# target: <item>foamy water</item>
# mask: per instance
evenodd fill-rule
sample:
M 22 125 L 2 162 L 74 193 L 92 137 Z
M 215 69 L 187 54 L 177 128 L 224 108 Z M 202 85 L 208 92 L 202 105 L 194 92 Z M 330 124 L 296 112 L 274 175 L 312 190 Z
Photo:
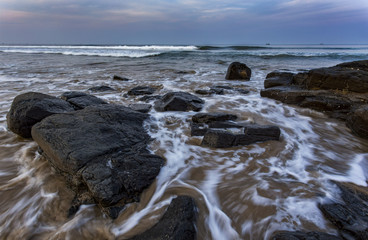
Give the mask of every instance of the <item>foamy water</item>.
M 295 230 L 320 231 L 335 234 L 336 230 L 325 220 L 317 207 L 318 203 L 339 197 L 338 191 L 329 180 L 344 181 L 366 186 L 367 180 L 368 141 L 354 136 L 343 123 L 312 110 L 299 108 L 261 97 L 259 93 L 266 75 L 273 70 L 285 69 L 291 72 L 325 66 L 330 66 L 349 60 L 368 58 L 367 49 L 362 47 L 326 48 L 321 47 L 301 48 L 249 49 L 227 48 L 207 50 L 191 46 L 0 46 L 0 137 L 1 141 L 0 148 L 0 239 L 22 239 L 26 238 L 51 239 L 125 239 L 135 235 L 155 224 L 173 198 L 178 195 L 189 195 L 194 198 L 198 207 L 198 239 L 267 239 L 277 230 Z M 30 91 L 36 91 L 56 96 L 71 90 L 85 91 L 92 86 L 108 85 L 117 91 L 92 93 L 112 103 L 127 105 L 139 101 L 134 97 L 126 96 L 127 91 L 138 85 L 147 85 L 159 87 L 157 94 L 180 90 L 193 93 L 197 89 L 209 88 L 214 85 L 226 85 L 249 90 L 249 94 L 243 95 L 232 91 L 225 95 L 199 96 L 206 101 L 203 112 L 223 112 L 237 114 L 239 122 L 278 125 L 281 130 L 281 141 L 271 141 L 226 149 L 214 149 L 200 146 L 201 137 L 190 137 L 190 120 L 194 112 L 169 112 L 161 113 L 151 110 L 151 118 L 145 122 L 145 127 L 154 140 L 150 145 L 150 151 L 167 159 L 154 184 L 144 192 L 139 203 L 129 204 L 114 222 L 102 215 L 98 208 L 92 205 L 82 206 L 75 216 L 68 219 L 66 215 L 73 195 L 43 157 L 37 153 L 37 146 L 33 141 L 21 139 L 6 129 L 6 115 L 12 100 L 18 94 Z M 245 62 L 253 71 L 251 81 L 247 82 L 224 80 L 227 66 L 233 61 Z M 114 55 L 110 52 L 135 51 L 137 56 L 121 57 Z M 126 82 L 112 81 L 113 74 L 128 77 L 130 81 Z M 266 55 L 274 57 L 265 60 Z M 67 55 L 68 50 L 74 53 Z M 302 54 L 288 54 L 298 52 Z

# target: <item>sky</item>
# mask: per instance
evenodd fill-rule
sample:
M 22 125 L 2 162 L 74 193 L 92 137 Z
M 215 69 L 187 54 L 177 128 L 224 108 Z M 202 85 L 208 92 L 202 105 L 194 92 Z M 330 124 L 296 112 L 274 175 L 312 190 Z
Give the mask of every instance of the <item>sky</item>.
M 0 43 L 7 44 L 195 44 L 199 45 L 220 44 L 317 44 L 321 43 L 330 44 L 368 44 L 368 0 L 154 0 L 15 0 L 0 0 Z

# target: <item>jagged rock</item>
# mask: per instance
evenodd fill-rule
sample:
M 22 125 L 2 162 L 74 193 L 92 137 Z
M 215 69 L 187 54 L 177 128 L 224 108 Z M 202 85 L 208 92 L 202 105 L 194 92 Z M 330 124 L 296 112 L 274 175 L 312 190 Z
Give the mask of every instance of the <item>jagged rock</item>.
M 340 237 L 324 233 L 318 232 L 307 232 L 297 231 L 293 232 L 289 231 L 281 231 L 276 233 L 269 239 L 272 240 L 343 240 Z
M 143 233 L 131 238 L 131 240 L 196 240 L 196 226 L 197 211 L 196 206 L 194 201 L 191 197 L 187 196 L 178 196 L 177 198 L 173 199 L 171 203 L 163 216 L 155 226 Z
M 293 73 L 285 72 L 271 72 L 266 76 L 266 80 L 264 82 L 264 88 L 266 89 L 271 87 L 282 86 L 286 86 L 291 85 L 294 74 Z
M 340 235 L 345 239 L 357 239 L 359 240 L 368 239 L 368 190 L 364 187 L 360 187 L 350 183 L 345 183 L 335 182 L 341 191 L 342 202 L 334 202 L 330 203 L 320 204 L 319 207 L 326 218 L 332 222 L 339 230 Z
M 350 114 L 347 119 L 347 125 L 353 132 L 359 136 L 366 138 L 368 138 L 368 105 L 365 105 L 357 109 Z
M 280 134 L 280 129 L 276 126 L 263 126 L 255 124 L 251 124 L 244 127 L 244 132 L 239 134 L 240 133 L 235 133 L 228 131 L 217 129 L 208 129 L 205 134 L 201 144 L 203 146 L 218 148 L 226 148 L 235 146 L 246 145 L 252 144 L 258 142 L 262 142 L 270 140 L 279 140 Z
M 196 123 L 208 123 L 216 121 L 226 121 L 230 120 L 233 121 L 237 119 L 237 116 L 233 114 L 219 113 L 197 113 L 199 114 L 195 114 L 192 118 L 192 121 Z
M 140 95 L 149 95 L 153 94 L 156 90 L 156 89 L 151 87 L 145 86 L 138 86 L 128 91 L 128 95 L 131 95 L 135 96 Z
M 74 111 L 74 107 L 67 102 L 61 99 L 48 95 L 40 93 L 34 92 L 29 92 L 16 96 L 13 101 L 10 109 L 7 115 L 7 124 L 9 129 L 22 137 L 27 138 L 31 138 L 31 129 L 33 125 L 45 118 L 53 114 L 69 112 Z
M 90 106 L 78 111 L 50 116 L 32 127 L 32 137 L 36 141 L 51 164 L 59 173 L 63 175 L 68 183 L 77 194 L 75 202 L 81 204 L 90 203 L 91 199 L 104 208 L 105 211 L 113 217 L 117 216 L 118 209 L 122 209 L 126 203 L 139 200 L 140 193 L 153 182 L 165 161 L 160 157 L 150 154 L 146 148 L 150 138 L 143 128 L 143 122 L 149 115 L 118 105 L 105 104 Z
M 227 71 L 225 79 L 230 80 L 250 80 L 251 76 L 251 69 L 244 64 L 242 63 L 236 62 L 234 62 L 230 64 Z
M 88 106 L 90 106 L 102 104 L 108 104 L 105 101 L 95 96 L 82 92 L 70 91 L 72 92 L 66 92 L 61 95 L 61 99 L 62 99 L 68 102 L 73 105 L 76 110 L 79 110 L 84 108 Z
M 183 92 L 171 92 L 166 94 L 162 97 L 162 98 L 155 102 L 155 104 L 154 108 L 158 111 L 199 111 L 202 109 L 204 102 L 203 100 L 189 93 Z
M 134 110 L 140 112 L 145 113 L 147 113 L 151 110 L 152 106 L 151 104 L 130 104 L 129 107 Z
M 103 86 L 98 86 L 90 88 L 87 90 L 94 92 L 99 92 L 110 91 L 114 91 L 116 90 L 108 86 L 102 85 Z
M 121 76 L 114 75 L 113 78 L 113 80 L 122 81 L 130 81 L 130 79 L 123 77 L 119 77 Z

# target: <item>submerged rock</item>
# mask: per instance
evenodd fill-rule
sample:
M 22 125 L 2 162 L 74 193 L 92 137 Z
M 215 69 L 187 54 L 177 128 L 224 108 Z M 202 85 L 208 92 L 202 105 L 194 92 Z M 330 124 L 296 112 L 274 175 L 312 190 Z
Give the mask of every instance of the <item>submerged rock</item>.
M 95 96 L 82 92 L 70 91 L 72 92 L 66 92 L 61 95 L 61 98 L 66 101 L 73 105 L 76 110 L 84 109 L 85 107 L 90 106 L 104 104 L 108 104 L 105 101 Z
M 54 114 L 74 111 L 73 106 L 67 102 L 61 99 L 48 95 L 40 93 L 34 92 L 29 92 L 16 96 L 13 101 L 10 109 L 7 115 L 7 124 L 9 129 L 22 137 L 27 138 L 31 138 L 31 129 L 33 125 L 45 118 Z
M 138 201 L 141 192 L 151 184 L 157 176 L 164 161 L 161 157 L 150 154 L 146 148 L 150 138 L 143 128 L 143 121 L 149 116 L 122 106 L 106 104 L 91 106 L 75 112 L 50 116 L 37 124 L 32 129 L 32 137 L 39 145 L 47 159 L 57 171 L 65 177 L 68 183 L 77 194 L 75 202 L 79 204 L 88 203 L 95 200 L 111 217 L 116 217 L 120 209 L 128 202 Z
M 276 233 L 269 239 L 272 240 L 343 240 L 340 237 L 324 233 L 318 232 L 307 232 L 297 231 L 293 232 L 289 231 L 281 231 Z
M 94 92 L 99 92 L 110 91 L 114 91 L 116 90 L 108 86 L 102 85 L 103 86 L 98 86 L 90 88 L 87 90 Z
M 246 64 L 237 62 L 234 62 L 230 64 L 227 71 L 225 79 L 230 80 L 250 80 L 251 76 L 251 70 Z
M 119 77 L 121 76 L 114 75 L 113 78 L 113 80 L 122 81 L 130 81 L 130 79 L 123 77 Z
M 251 124 L 244 127 L 243 133 L 232 133 L 234 132 L 218 129 L 208 129 L 205 133 L 201 145 L 210 147 L 219 148 L 226 148 L 236 146 L 247 145 L 252 144 L 258 142 L 262 142 L 272 140 L 279 140 L 280 134 L 280 129 L 276 126 L 267 126 L 269 125 L 264 126 L 255 124 Z
M 168 239 L 177 240 L 196 240 L 196 226 L 197 211 L 196 206 L 194 201 L 191 197 L 187 196 L 180 196 L 174 199 L 173 199 L 171 203 L 163 216 L 155 226 L 143 233 L 131 238 L 131 240 L 164 240 Z
M 143 95 L 149 95 L 153 94 L 156 90 L 157 89 L 147 86 L 139 86 L 135 87 L 128 91 L 128 95 L 134 95 L 132 96 Z
M 171 92 L 166 94 L 160 99 L 155 102 L 155 106 L 153 107 L 158 111 L 162 111 L 160 112 L 167 111 L 199 111 L 202 109 L 204 102 L 205 101 L 189 93 L 183 92 Z

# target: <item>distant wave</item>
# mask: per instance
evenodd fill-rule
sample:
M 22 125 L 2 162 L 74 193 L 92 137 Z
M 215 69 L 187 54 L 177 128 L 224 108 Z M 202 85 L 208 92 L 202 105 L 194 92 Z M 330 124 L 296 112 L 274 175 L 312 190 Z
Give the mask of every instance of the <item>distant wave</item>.
M 204 50 L 202 51 L 209 50 L 252 50 L 263 49 L 267 49 L 270 47 L 254 46 L 222 46 L 224 47 L 216 46 L 198 46 L 198 50 Z

